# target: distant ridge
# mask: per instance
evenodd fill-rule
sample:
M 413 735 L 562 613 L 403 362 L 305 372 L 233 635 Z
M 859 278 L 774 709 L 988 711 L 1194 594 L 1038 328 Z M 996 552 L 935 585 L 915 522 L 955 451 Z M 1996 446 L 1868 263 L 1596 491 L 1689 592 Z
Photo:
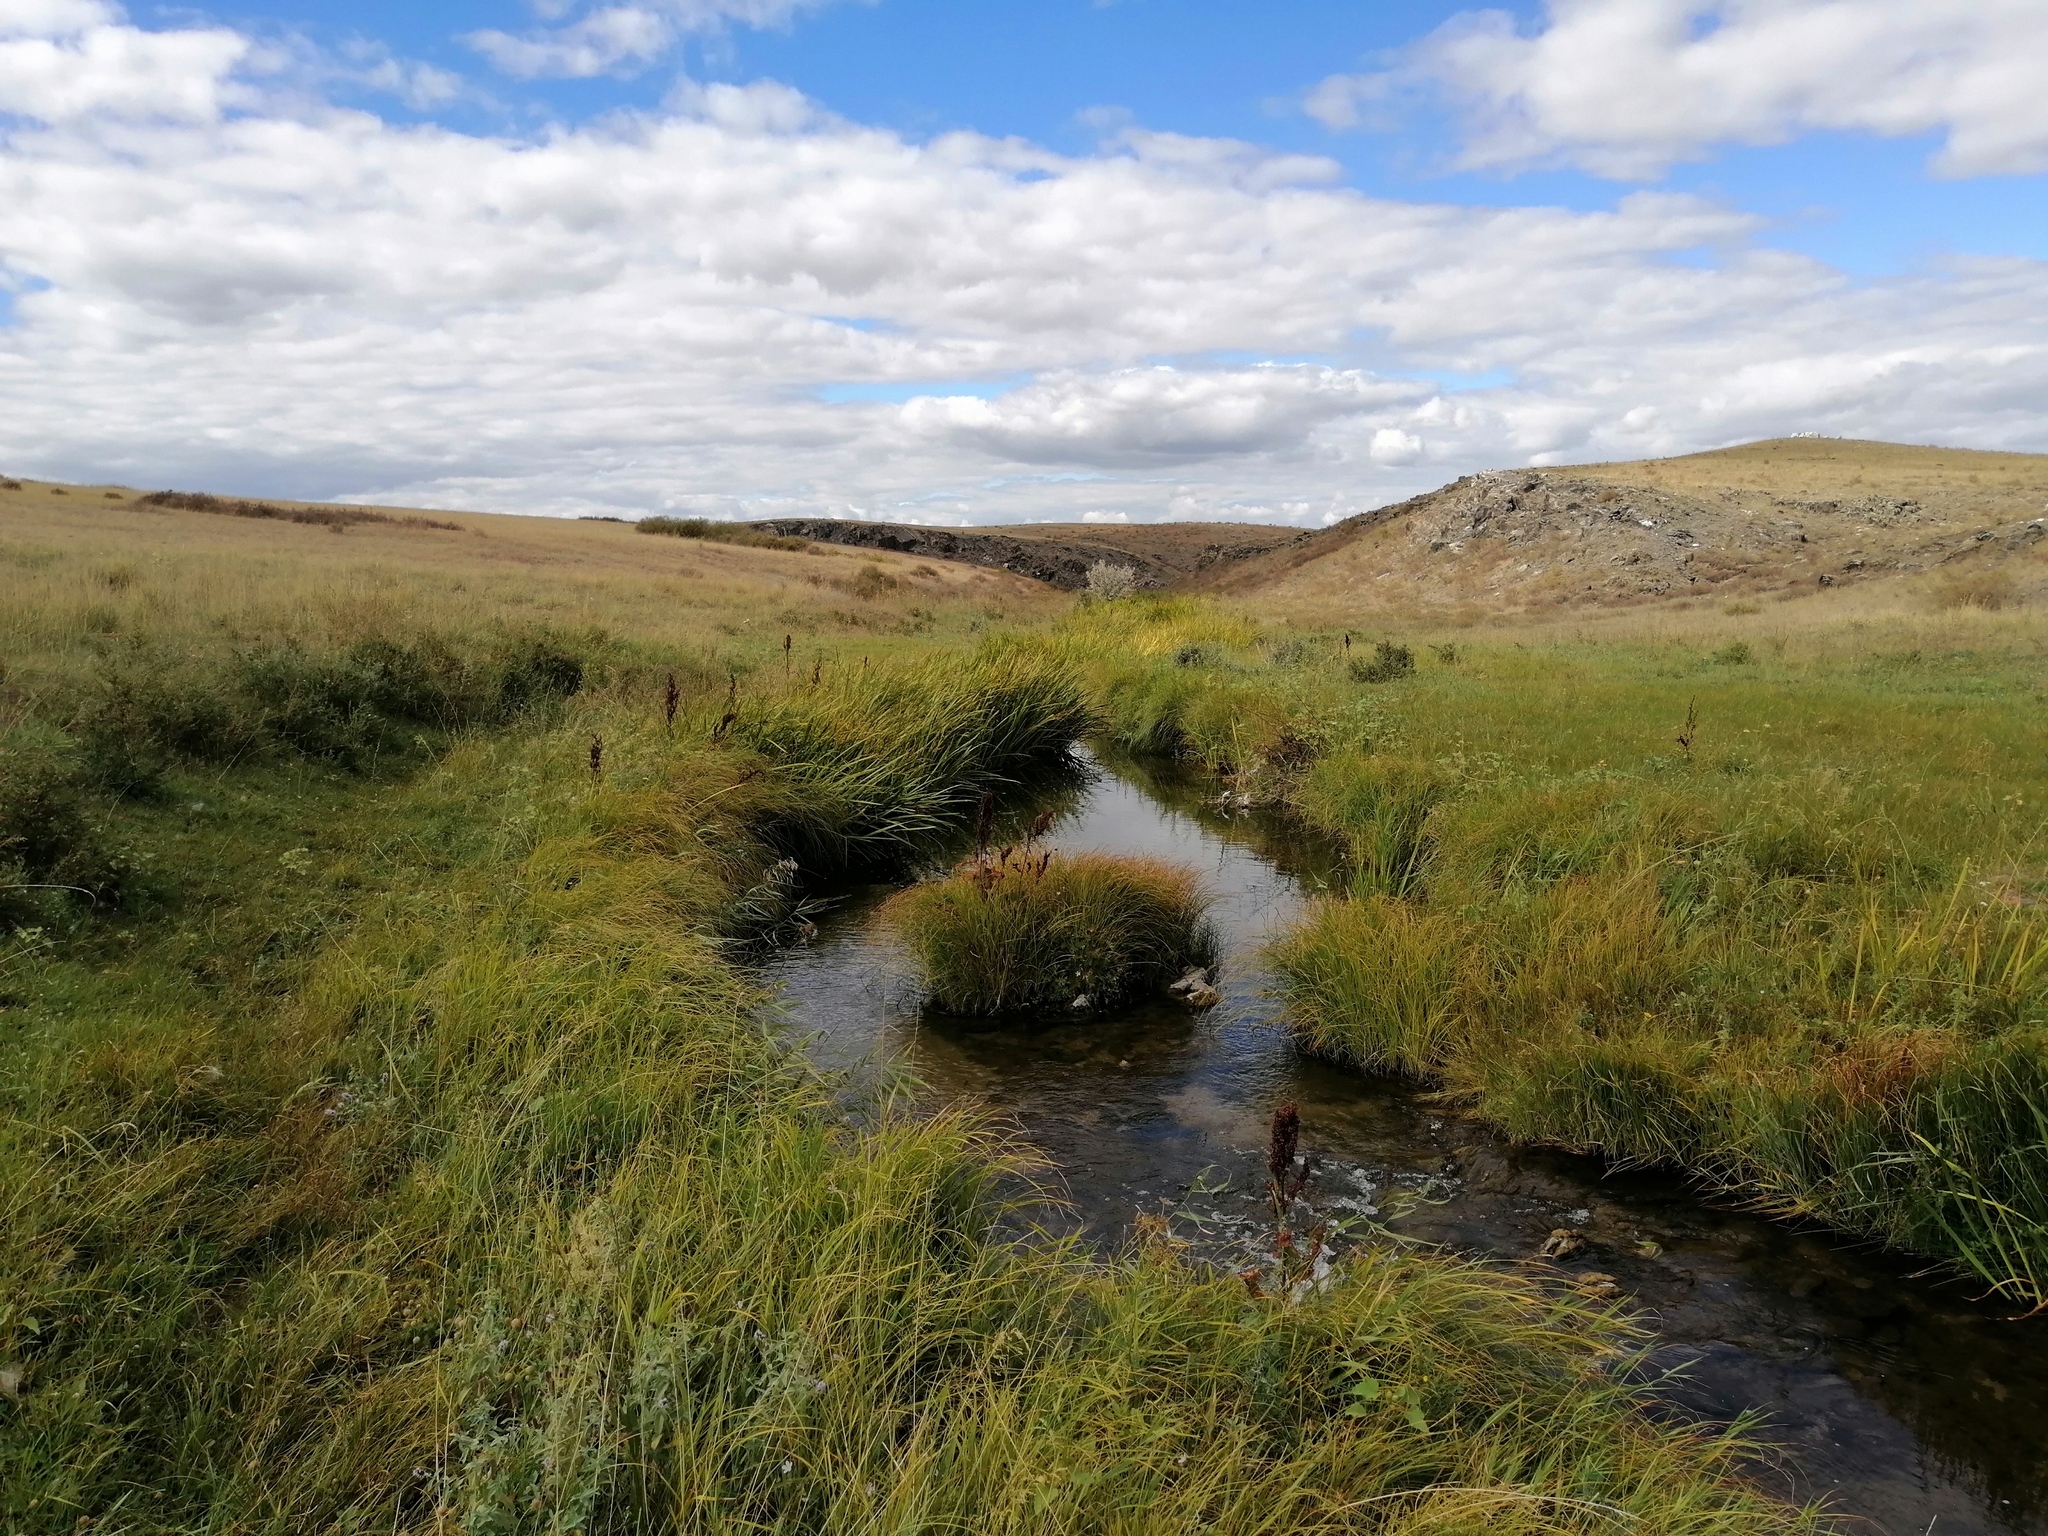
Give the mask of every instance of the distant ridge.
M 961 529 L 835 519 L 775 519 L 751 525 L 776 534 L 826 543 L 885 550 L 928 559 L 945 559 L 1009 571 L 1069 590 L 1081 589 L 1093 564 L 1105 563 L 1133 568 L 1141 588 L 1159 588 L 1306 540 L 1312 535 L 1294 528 L 1216 522 L 1115 525 L 1079 524 L 1029 524 Z

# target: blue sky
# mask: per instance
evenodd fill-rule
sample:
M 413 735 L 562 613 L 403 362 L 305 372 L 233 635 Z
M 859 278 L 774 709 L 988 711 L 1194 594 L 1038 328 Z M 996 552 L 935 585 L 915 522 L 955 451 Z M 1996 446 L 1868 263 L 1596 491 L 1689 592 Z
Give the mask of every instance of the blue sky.
M 304 0 L 204 8 L 22 0 L 24 21 L 0 17 L 0 164 L 24 193 L 0 218 L 0 385 L 19 404 L 0 446 L 17 472 L 149 470 L 313 495 L 373 494 L 543 510 L 837 511 L 859 516 L 1236 516 L 1321 522 L 1478 466 L 1676 451 L 1792 429 L 2046 449 L 2048 110 L 2024 63 L 2048 48 L 2048 7 L 2031 0 L 1552 0 L 1510 7 L 1187 0 L 470 0 L 440 5 Z M 60 377 L 75 369 L 81 400 L 110 368 L 129 381 L 126 406 L 66 407 Z

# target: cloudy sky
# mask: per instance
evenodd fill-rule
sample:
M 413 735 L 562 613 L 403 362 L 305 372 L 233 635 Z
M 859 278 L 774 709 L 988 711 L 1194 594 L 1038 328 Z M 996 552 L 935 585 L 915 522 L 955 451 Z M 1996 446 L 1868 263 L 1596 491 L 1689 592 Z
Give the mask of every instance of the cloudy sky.
M 1794 431 L 2048 451 L 2048 0 L 1554 0 L 1499 9 L 1387 0 L 260 0 L 204 8 L 71 0 L 0 0 L 0 473 L 542 513 L 819 514 L 933 522 L 1190 517 L 1325 523 L 1481 468 L 1668 454 Z

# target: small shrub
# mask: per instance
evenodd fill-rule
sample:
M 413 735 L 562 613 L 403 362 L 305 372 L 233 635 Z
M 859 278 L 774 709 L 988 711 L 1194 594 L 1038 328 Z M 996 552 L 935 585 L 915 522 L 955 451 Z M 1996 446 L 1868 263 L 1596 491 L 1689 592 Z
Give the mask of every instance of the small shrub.
M 260 520 L 282 521 L 343 531 L 350 527 L 372 524 L 462 532 L 461 523 L 415 515 L 395 516 L 363 508 L 343 506 L 283 507 L 271 503 L 228 499 L 207 494 L 161 491 L 139 497 L 139 504 L 150 507 L 200 512 Z
M 1753 603 L 1739 601 L 1728 604 L 1723 611 L 1728 616 L 1744 616 L 1757 614 L 1761 611 L 1760 607 Z
M 1415 669 L 1414 652 L 1407 646 L 1385 641 L 1377 642 L 1372 657 L 1352 660 L 1348 669 L 1352 680 L 1363 683 L 1383 683 L 1411 675 Z
M 677 518 L 655 516 L 640 519 L 635 526 L 639 533 L 701 540 L 750 547 L 768 548 L 795 552 L 810 548 L 808 541 L 744 524 L 701 518 Z
M 1086 592 L 1094 598 L 1103 601 L 1114 601 L 1130 597 L 1137 591 L 1138 572 L 1135 567 L 1100 560 L 1090 566 L 1086 580 Z
M 849 589 L 853 595 L 864 600 L 874 600 L 900 586 L 899 579 L 887 573 L 877 565 L 865 564 L 851 582 Z
M 1732 666 L 1749 665 L 1754 659 L 1753 649 L 1747 642 L 1737 641 L 1720 648 L 1712 654 L 1712 659 L 1716 664 Z
M 1997 611 L 2015 606 L 2019 601 L 2019 591 L 2014 578 L 2005 570 L 1989 570 L 1960 574 L 1941 583 L 1936 590 L 1937 602 L 1945 609 L 1971 608 L 1987 611 Z
M 1276 668 L 1295 668 L 1308 661 L 1314 653 L 1314 646 L 1303 637 L 1295 636 L 1280 640 L 1269 651 L 1269 663 Z
M 221 762 L 233 760 L 254 745 L 261 731 L 254 710 L 236 700 L 219 681 L 202 679 L 177 680 L 152 672 L 115 672 L 102 679 L 95 695 L 72 726 L 84 775 L 94 787 L 116 796 L 148 797 L 159 790 L 162 775 L 174 760 Z
M 1178 667 L 1199 667 L 1211 664 L 1214 658 L 1210 650 L 1199 644 L 1191 643 L 1180 646 L 1174 653 L 1174 662 Z
M 126 860 L 106 846 L 89 814 L 81 774 L 57 743 L 17 734 L 0 743 L 0 930 L 31 923 L 55 902 L 82 897 L 97 904 L 117 905 L 134 878 Z
M 952 1013 L 991 1015 L 1057 1008 L 1101 1009 L 1161 989 L 1191 966 L 1212 963 L 1216 942 L 1196 872 L 1158 860 L 1097 854 L 980 856 L 947 879 L 917 885 L 893 898 L 885 909 L 920 962 L 932 1004 Z
M 295 642 L 255 651 L 241 658 L 239 683 L 242 691 L 260 707 L 264 733 L 298 754 L 352 765 L 377 745 L 377 717 L 372 704 L 372 678 L 369 670 L 342 659 L 311 655 Z
M 498 689 L 498 718 L 502 721 L 580 693 L 586 677 L 585 662 L 553 637 L 539 636 L 515 643 L 501 661 Z
M 1456 665 L 1462 657 L 1459 647 L 1454 643 L 1445 643 L 1432 647 L 1434 653 L 1439 661 L 1447 665 Z

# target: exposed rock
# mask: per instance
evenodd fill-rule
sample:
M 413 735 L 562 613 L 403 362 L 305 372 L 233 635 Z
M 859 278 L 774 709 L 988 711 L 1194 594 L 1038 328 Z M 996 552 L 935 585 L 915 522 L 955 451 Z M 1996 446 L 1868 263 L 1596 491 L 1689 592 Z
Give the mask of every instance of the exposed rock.
M 1575 1229 L 1554 1229 L 1536 1250 L 1535 1257 L 1551 1260 L 1563 1260 L 1571 1258 L 1584 1250 L 1587 1244 L 1583 1233 Z
M 1197 572 L 1243 560 L 1311 537 L 1299 529 L 1228 523 L 1133 525 L 1098 531 L 1085 525 L 1024 525 L 1010 528 L 958 529 L 836 519 L 777 519 L 752 525 L 778 535 L 854 547 L 880 549 L 922 558 L 950 560 L 1008 571 L 1071 591 L 1085 587 L 1090 567 L 1101 562 L 1133 569 L 1138 588 L 1159 588 Z
M 1306 540 L 1190 579 L 1187 584 L 1230 592 L 1278 589 L 1433 605 L 1473 603 L 1493 610 L 1567 607 L 1842 585 L 1902 572 L 1928 571 L 1961 560 L 1997 559 L 2033 545 L 2048 524 L 2019 518 L 1987 528 L 1982 510 L 1937 510 L 1915 500 L 1880 496 L 1799 501 L 1744 488 L 1692 494 L 1599 479 L 1592 473 L 1561 470 L 1489 472 L 1463 478 L 1439 490 L 1338 524 Z

